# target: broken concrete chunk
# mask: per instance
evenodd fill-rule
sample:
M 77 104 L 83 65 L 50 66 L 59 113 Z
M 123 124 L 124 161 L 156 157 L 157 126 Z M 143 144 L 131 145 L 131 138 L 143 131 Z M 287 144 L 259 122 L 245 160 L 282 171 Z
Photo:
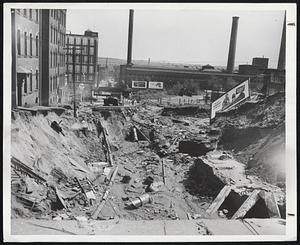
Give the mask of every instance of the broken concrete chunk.
M 121 181 L 123 183 L 129 183 L 131 179 L 132 178 L 128 175 L 127 175 L 123 176 L 123 177 Z
M 87 199 L 91 199 L 95 200 L 96 199 L 95 195 L 93 191 L 90 191 L 85 193 L 87 198 Z
M 78 216 L 74 218 L 78 221 L 87 221 L 88 219 L 84 216 Z
M 147 185 L 146 192 L 157 192 L 161 190 L 161 187 L 165 184 L 162 182 L 153 182 L 153 183 L 148 186 Z

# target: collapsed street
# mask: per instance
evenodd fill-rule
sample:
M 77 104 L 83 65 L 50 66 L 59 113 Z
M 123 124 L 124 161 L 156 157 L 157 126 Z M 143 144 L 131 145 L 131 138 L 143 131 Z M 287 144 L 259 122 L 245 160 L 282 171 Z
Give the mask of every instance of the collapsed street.
M 56 221 L 75 220 L 83 224 L 80 234 L 85 229 L 90 229 L 96 220 L 110 222 L 115 220 L 141 222 L 148 221 L 189 220 L 193 222 L 199 220 L 222 220 L 229 225 L 234 224 L 229 220 L 244 219 L 278 219 L 285 223 L 285 171 L 281 161 L 284 157 L 285 121 L 284 104 L 284 95 L 280 93 L 254 103 L 245 103 L 233 111 L 219 114 L 213 124 L 209 123 L 209 109 L 195 109 L 191 106 L 164 106 L 154 100 L 141 100 L 136 106 L 122 106 L 110 107 L 85 105 L 79 106 L 77 119 L 73 117 L 73 111 L 62 107 L 26 109 L 17 109 L 12 111 L 11 144 L 12 155 L 11 162 L 12 171 L 11 190 L 12 194 L 11 205 L 12 224 L 16 233 L 23 231 L 17 220 L 31 220 L 42 226 L 43 222 L 50 224 Z M 208 225 L 195 223 L 198 233 L 204 235 L 217 234 Z

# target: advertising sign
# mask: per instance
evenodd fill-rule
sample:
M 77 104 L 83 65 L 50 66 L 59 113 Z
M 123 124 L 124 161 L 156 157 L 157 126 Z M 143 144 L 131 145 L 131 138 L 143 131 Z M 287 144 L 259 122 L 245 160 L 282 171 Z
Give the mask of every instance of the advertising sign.
M 222 112 L 227 111 L 231 109 L 244 100 L 250 96 L 249 87 L 249 80 L 246 80 L 235 87 L 223 95 L 211 104 L 211 118 L 212 120 L 215 116 L 217 112 Z
M 147 88 L 147 81 L 132 81 L 132 88 Z
M 148 88 L 151 89 L 163 89 L 163 82 L 155 82 L 153 81 L 148 83 Z

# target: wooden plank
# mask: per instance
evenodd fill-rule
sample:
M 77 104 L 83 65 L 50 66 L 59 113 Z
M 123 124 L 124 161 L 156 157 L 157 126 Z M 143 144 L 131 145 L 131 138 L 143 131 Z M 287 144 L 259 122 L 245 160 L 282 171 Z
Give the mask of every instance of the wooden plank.
M 97 218 L 99 214 L 103 208 L 106 202 L 108 195 L 110 191 L 110 189 L 107 189 L 104 194 L 102 198 L 102 199 L 101 203 L 97 206 L 93 213 L 91 217 L 93 218 L 91 219 L 97 219 Z
M 259 199 L 260 197 L 259 192 L 260 194 L 261 190 L 254 190 L 251 194 L 244 202 L 232 217 L 231 219 L 234 219 L 243 218 L 247 213 L 256 203 Z
M 162 171 L 163 183 L 166 184 L 166 180 L 165 171 L 164 163 L 164 159 L 162 159 Z
M 115 178 L 118 171 L 118 165 L 114 170 L 114 171 L 110 179 L 110 183 L 109 183 L 111 186 Z
M 259 195 L 265 202 L 266 206 L 268 210 L 268 215 L 269 213 L 270 218 L 281 218 L 281 213 L 280 215 L 279 207 L 278 207 L 276 199 L 273 193 L 271 192 L 261 191 Z
M 150 141 L 148 137 L 135 125 L 133 124 L 137 131 L 150 143 Z
M 33 169 L 22 162 L 16 158 L 12 156 L 11 159 L 12 167 L 15 169 L 25 173 L 31 177 L 35 179 L 39 182 L 46 182 L 46 180 L 42 177 L 36 173 L 35 173 Z
M 212 214 L 215 213 L 222 204 L 227 197 L 230 193 L 231 191 L 231 187 L 229 185 L 225 185 L 214 200 L 213 202 L 206 211 L 208 214 Z

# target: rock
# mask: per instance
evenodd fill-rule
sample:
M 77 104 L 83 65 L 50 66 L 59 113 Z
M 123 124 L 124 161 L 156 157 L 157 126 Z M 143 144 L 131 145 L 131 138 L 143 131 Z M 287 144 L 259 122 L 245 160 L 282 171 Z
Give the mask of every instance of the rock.
M 59 220 L 62 220 L 62 217 L 61 216 L 57 216 L 52 219 L 57 221 Z
M 147 185 L 146 192 L 156 192 L 160 191 L 161 187 L 165 184 L 162 182 L 153 182 L 153 183 L 148 186 Z
M 122 199 L 124 201 L 128 201 L 129 199 L 129 197 L 127 196 L 123 196 Z
M 60 214 L 60 217 L 64 220 L 70 219 L 68 218 L 70 217 L 66 214 Z
M 151 185 L 154 181 L 153 177 L 149 176 L 147 176 L 143 183 L 143 184 L 147 185 Z
M 88 219 L 84 216 L 78 216 L 74 218 L 78 221 L 87 221 Z
M 125 177 L 124 175 L 121 181 L 122 183 L 126 183 L 126 184 L 130 182 L 131 178 L 129 175 L 125 175 Z

